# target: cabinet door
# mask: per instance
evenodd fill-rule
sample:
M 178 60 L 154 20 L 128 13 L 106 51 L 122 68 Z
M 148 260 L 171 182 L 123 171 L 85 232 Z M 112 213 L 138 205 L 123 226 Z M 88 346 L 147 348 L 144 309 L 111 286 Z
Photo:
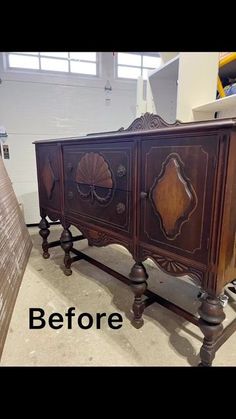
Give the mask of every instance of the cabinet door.
M 66 213 L 85 221 L 94 223 L 101 225 L 130 234 L 132 229 L 131 216 L 132 197 L 131 164 L 131 155 L 132 143 L 125 142 L 124 146 L 112 143 L 104 144 L 81 144 L 64 146 L 63 150 L 65 186 L 65 207 Z
M 142 164 L 140 184 L 141 211 L 140 218 L 140 234 L 141 242 L 161 248 L 202 262 L 206 262 L 209 243 L 211 216 L 213 203 L 216 156 L 218 143 L 217 136 L 208 136 L 200 137 L 171 138 L 142 141 Z
M 51 209 L 55 211 L 60 212 L 61 208 L 60 189 L 59 162 L 58 164 L 58 149 L 57 145 L 43 145 L 37 145 L 36 152 L 37 160 L 38 178 L 39 190 L 40 208 Z

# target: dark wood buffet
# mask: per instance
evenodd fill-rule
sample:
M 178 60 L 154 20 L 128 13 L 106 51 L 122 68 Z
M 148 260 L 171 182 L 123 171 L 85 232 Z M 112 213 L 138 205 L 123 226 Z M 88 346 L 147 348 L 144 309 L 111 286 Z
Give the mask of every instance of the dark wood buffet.
M 210 366 L 217 350 L 236 329 L 236 320 L 224 329 L 222 323 L 225 317 L 223 308 L 227 301 L 224 286 L 236 278 L 236 186 L 236 119 L 225 119 L 200 122 L 168 124 L 156 115 L 146 114 L 133 122 L 130 127 L 116 132 L 92 134 L 83 137 L 36 141 L 36 152 L 41 220 L 39 225 L 44 258 L 49 258 L 49 248 L 61 244 L 64 251 L 65 275 L 71 275 L 71 263 L 83 258 L 130 285 L 134 293 L 133 316 L 133 325 L 138 328 L 143 325 L 142 315 L 145 308 L 156 301 L 200 327 L 204 337 L 200 354 L 202 366 Z M 177 277 L 189 275 L 201 289 L 199 316 L 195 316 L 147 289 L 148 276 L 143 262 L 150 257 L 162 271 Z M 134 263 L 128 278 L 73 248 L 73 242 L 85 238 L 94 246 L 104 246 L 114 243 L 122 245 L 133 255 Z M 63 228 L 60 240 L 48 243 L 49 225 L 47 217 L 53 221 L 59 220 Z M 69 229 L 72 224 L 83 234 L 73 238 Z

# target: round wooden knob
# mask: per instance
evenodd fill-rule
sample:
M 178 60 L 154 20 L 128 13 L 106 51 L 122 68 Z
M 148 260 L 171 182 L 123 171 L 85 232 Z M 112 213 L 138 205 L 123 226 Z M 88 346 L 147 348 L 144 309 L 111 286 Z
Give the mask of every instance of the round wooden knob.
M 124 204 L 122 203 L 118 203 L 116 207 L 116 210 L 118 214 L 121 214 L 125 212 L 125 208 L 126 208 Z
M 140 195 L 141 199 L 143 199 L 147 198 L 148 194 L 147 192 L 141 192 Z
M 118 169 L 117 170 L 117 174 L 119 178 L 120 176 L 120 178 L 126 175 L 126 169 L 123 165 L 119 165 Z

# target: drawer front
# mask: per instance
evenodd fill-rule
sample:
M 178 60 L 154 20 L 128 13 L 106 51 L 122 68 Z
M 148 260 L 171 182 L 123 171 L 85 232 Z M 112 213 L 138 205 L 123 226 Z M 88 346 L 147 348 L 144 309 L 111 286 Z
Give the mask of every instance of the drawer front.
M 38 177 L 39 191 L 40 207 L 52 209 L 60 212 L 61 208 L 61 182 L 59 172 L 59 151 L 57 145 L 37 145 L 36 152 L 37 163 Z
M 131 170 L 131 153 L 132 143 L 119 146 L 112 144 L 64 146 L 63 149 L 64 171 L 65 187 L 65 209 L 66 213 L 91 222 L 124 232 L 131 235 L 132 225 L 131 219 L 132 193 Z
M 214 192 L 215 167 L 218 142 L 217 136 L 205 136 L 173 139 L 156 141 L 142 141 L 142 171 L 144 175 L 140 181 L 141 188 L 140 193 L 141 210 L 140 231 L 141 241 L 158 247 L 204 263 L 207 262 L 211 222 L 211 217 Z
M 68 146 L 63 147 L 65 181 L 73 181 L 78 185 L 88 185 L 88 187 L 96 189 L 98 187 L 108 189 L 116 189 L 128 191 L 132 190 L 131 173 L 131 157 L 132 143 L 127 143 L 120 146 L 113 143 L 107 144 L 96 144 Z

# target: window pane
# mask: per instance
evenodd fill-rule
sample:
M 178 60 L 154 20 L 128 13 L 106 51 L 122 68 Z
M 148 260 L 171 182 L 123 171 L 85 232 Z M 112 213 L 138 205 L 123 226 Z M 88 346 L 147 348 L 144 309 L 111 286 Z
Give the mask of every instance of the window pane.
M 94 63 L 90 63 L 75 61 L 71 61 L 71 72 L 84 74 L 95 75 L 96 75 L 96 64 Z
M 20 54 L 29 55 L 27 54 L 31 55 L 38 55 L 38 52 L 20 52 L 17 54 Z
M 143 66 L 146 67 L 157 68 L 159 67 L 161 62 L 161 58 L 160 57 L 144 56 L 143 57 Z
M 142 72 L 142 76 L 144 80 L 147 80 L 148 78 L 148 72 L 150 71 L 154 71 L 151 69 L 147 69 L 143 68 Z
M 92 61 L 96 61 L 96 52 L 70 52 L 70 58 L 73 59 L 79 60 Z
M 41 67 L 43 70 L 60 71 L 64 72 L 68 72 L 68 62 L 67 60 L 55 59 L 45 58 L 41 58 Z
M 137 79 L 139 75 L 140 77 L 141 75 L 141 68 L 129 67 L 118 66 L 118 77 L 125 78 Z
M 40 52 L 41 57 L 42 56 L 53 57 L 65 58 L 68 58 L 68 52 Z
M 9 54 L 9 66 L 12 67 L 24 68 L 35 69 L 39 69 L 39 61 L 38 57 L 29 56 L 23 55 L 19 55 Z
M 141 66 L 141 56 L 136 54 L 122 53 L 118 53 L 118 64 L 123 64 L 137 66 Z

